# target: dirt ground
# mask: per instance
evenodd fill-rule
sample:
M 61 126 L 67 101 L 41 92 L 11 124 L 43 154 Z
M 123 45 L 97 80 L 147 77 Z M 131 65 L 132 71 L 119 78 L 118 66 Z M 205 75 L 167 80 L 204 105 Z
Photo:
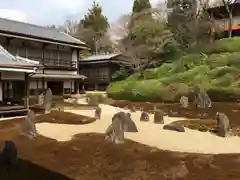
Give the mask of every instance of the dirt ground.
M 30 180 L 51 180 L 55 179 L 64 180 L 113 180 L 117 179 L 132 180 L 138 179 L 143 180 L 162 180 L 170 178 L 165 177 L 165 173 L 173 168 L 177 167 L 180 161 L 184 161 L 188 169 L 189 173 L 182 179 L 189 180 L 231 179 L 232 180 L 240 178 L 240 172 L 239 168 L 240 162 L 240 155 L 201 155 L 171 152 L 158 150 L 130 141 L 126 141 L 125 144 L 116 145 L 104 140 L 103 135 L 95 134 L 84 134 L 76 136 L 73 140 L 64 143 L 60 143 L 56 141 L 39 136 L 36 140 L 30 140 L 22 136 L 18 136 L 14 140 L 18 148 L 20 158 L 16 166 L 4 171 L 0 171 L 1 179 L 8 180 L 15 180 L 19 179 Z
M 186 127 L 193 129 L 197 129 L 201 131 L 215 131 L 216 123 L 215 119 L 216 113 L 217 112 L 221 112 L 225 113 L 228 117 L 230 121 L 230 126 L 234 135 L 240 135 L 240 104 L 236 103 L 213 103 L 213 106 L 210 108 L 205 110 L 206 114 L 208 115 L 202 119 L 204 120 L 173 122 L 175 123 L 184 125 Z M 195 108 L 193 104 L 190 104 L 188 108 L 184 108 L 182 107 L 177 103 L 173 104 L 153 103 L 136 102 L 124 101 L 114 101 L 111 105 L 117 106 L 122 108 L 127 107 L 131 109 L 134 107 L 138 110 L 142 109 L 143 110 L 148 112 L 152 112 L 153 111 L 153 107 L 156 106 L 161 109 L 171 117 L 185 117 L 194 119 L 198 119 L 200 118 L 199 113 L 200 111 L 196 108 Z
M 11 135 L 15 133 L 13 140 L 16 144 L 19 151 L 19 160 L 15 167 L 4 171 L 0 168 L 0 177 L 4 180 L 17 180 L 21 179 L 28 180 L 51 180 L 55 179 L 62 180 L 114 180 L 118 179 L 129 180 L 160 180 L 171 179 L 171 177 L 166 176 L 166 172 L 172 171 L 173 167 L 176 171 L 180 171 L 178 167 L 180 161 L 184 161 L 188 169 L 189 173 L 181 179 L 186 180 L 224 180 L 228 179 L 235 180 L 240 180 L 240 154 L 203 155 L 199 154 L 182 153 L 159 150 L 127 140 L 123 144 L 115 145 L 105 140 L 103 135 L 99 134 L 80 134 L 70 141 L 64 142 L 58 142 L 55 140 L 39 136 L 35 140 L 31 140 L 15 132 L 15 127 L 22 123 L 20 119 L 5 121 L 0 122 L 0 134 L 1 140 L 8 139 Z M 66 116 L 66 119 L 75 119 L 79 115 L 68 115 L 63 112 L 54 112 L 51 114 L 38 117 L 38 122 L 49 122 L 52 118 L 59 119 Z M 231 107 L 214 104 L 213 109 L 217 107 L 224 107 L 219 110 L 228 110 L 230 112 Z M 178 111 L 177 106 L 172 106 L 172 116 L 178 116 L 173 113 Z M 0 148 L 1 150 L 4 141 L 0 141 Z M 182 113 L 193 112 L 190 110 L 186 110 Z M 61 122 L 73 122 L 62 119 Z M 169 109 L 162 106 L 163 111 Z M 236 119 L 233 124 L 238 124 Z M 230 106 L 236 109 L 235 105 Z M 188 115 L 194 117 L 194 114 Z M 237 119 L 237 116 L 231 115 Z M 209 117 L 212 117 L 210 113 Z

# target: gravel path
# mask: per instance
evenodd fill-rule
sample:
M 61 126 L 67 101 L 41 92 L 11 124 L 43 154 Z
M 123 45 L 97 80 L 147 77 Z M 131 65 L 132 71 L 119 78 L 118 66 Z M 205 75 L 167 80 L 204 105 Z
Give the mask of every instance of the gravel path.
M 210 154 L 233 153 L 240 153 L 240 137 L 235 137 L 233 136 L 225 138 L 222 138 L 207 132 L 203 132 L 192 130 L 186 128 L 186 132 L 182 133 L 171 131 L 161 129 L 163 125 L 155 124 L 153 122 L 153 115 L 150 115 L 150 122 L 140 122 L 140 112 L 131 113 L 139 131 L 138 133 L 125 133 L 125 138 L 147 145 L 155 147 L 160 149 L 167 150 L 183 152 L 200 153 Z M 98 120 L 93 123 L 85 125 L 69 125 L 55 124 L 45 123 L 37 124 L 37 128 L 39 133 L 47 137 L 55 139 L 59 141 L 67 141 L 71 139 L 75 134 L 84 133 L 104 133 L 107 128 L 111 123 L 111 119 L 113 115 L 117 112 L 122 111 L 127 111 L 120 108 L 113 107 L 108 105 L 101 105 L 102 111 L 102 116 L 101 120 Z M 90 116 L 94 116 L 94 112 L 91 110 L 67 110 L 67 112 Z M 183 118 L 172 118 L 166 116 L 165 119 L 166 124 L 170 123 L 177 120 L 188 120 Z

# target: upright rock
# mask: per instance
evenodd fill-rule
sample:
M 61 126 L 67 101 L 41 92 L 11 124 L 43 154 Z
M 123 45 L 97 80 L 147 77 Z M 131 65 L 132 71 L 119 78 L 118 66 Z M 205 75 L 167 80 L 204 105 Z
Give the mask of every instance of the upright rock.
M 52 107 L 52 92 L 50 88 L 48 88 L 46 92 L 44 100 L 45 110 L 45 114 L 51 113 Z
M 95 108 L 95 118 L 97 119 L 101 119 L 102 109 L 100 107 L 96 107 L 98 108 Z
M 136 125 L 132 119 L 131 120 L 131 115 L 132 114 L 123 112 L 119 112 L 115 114 L 114 115 L 112 119 L 112 122 L 116 121 L 114 120 L 118 120 L 122 121 L 125 133 L 126 132 L 138 132 Z
M 42 92 L 39 96 L 38 94 L 38 105 L 43 106 L 44 104 L 44 96 Z
M 126 116 L 124 120 L 124 132 L 138 132 L 138 131 L 137 127 L 135 123 L 132 119 L 130 115 L 132 114 L 128 113 L 125 113 Z
M 226 137 L 227 133 L 228 133 L 229 125 L 229 120 L 227 116 L 226 115 L 226 114 L 218 112 L 216 113 L 217 127 L 217 131 L 218 135 L 222 137 Z
M 207 108 L 212 107 L 212 103 L 210 98 L 205 90 L 199 86 L 195 86 L 194 91 L 195 95 L 195 99 L 194 102 L 195 102 L 197 107 L 200 108 Z
M 123 123 L 121 119 L 115 119 L 112 123 L 107 129 L 105 133 L 106 135 L 105 139 L 107 139 L 117 144 L 119 143 L 123 143 L 124 141 L 124 132 Z
M 37 134 L 37 132 L 35 122 L 36 117 L 34 112 L 31 110 L 29 110 L 27 116 L 26 116 L 24 121 L 22 125 L 22 128 L 23 134 L 32 139 L 32 138 L 36 138 Z
M 131 113 L 119 112 L 115 114 L 114 115 L 112 118 L 112 123 L 107 129 L 105 133 L 106 135 L 106 139 L 110 139 L 111 141 L 116 143 L 120 143 L 124 142 L 124 132 L 138 132 L 137 128 L 134 122 L 131 118 Z
M 17 153 L 17 148 L 14 142 L 12 141 L 5 141 L 4 144 L 4 148 L 1 153 L 0 156 L 0 161 L 1 167 L 6 168 L 10 167 L 16 164 L 17 160 L 18 152 Z
M 143 111 L 141 114 L 140 119 L 140 121 L 144 121 L 145 122 L 150 120 L 149 115 L 147 112 Z
M 94 96 L 88 97 L 88 104 L 91 106 L 98 106 L 99 105 L 99 101 L 98 97 L 93 95 Z
M 164 113 L 165 115 L 164 111 L 160 110 L 161 109 L 156 109 L 154 113 L 154 123 L 163 124 L 164 124 Z
M 180 99 L 180 105 L 185 108 L 189 107 L 188 106 L 188 102 L 189 104 L 188 99 L 188 97 L 184 96 L 183 95 Z

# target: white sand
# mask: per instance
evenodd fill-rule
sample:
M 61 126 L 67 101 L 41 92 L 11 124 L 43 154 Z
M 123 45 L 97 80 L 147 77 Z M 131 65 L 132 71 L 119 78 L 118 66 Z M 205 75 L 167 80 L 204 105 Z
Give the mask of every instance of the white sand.
M 193 130 L 187 129 L 185 133 L 182 133 L 171 131 L 161 129 L 163 125 L 155 124 L 153 122 L 153 115 L 150 116 L 150 122 L 140 122 L 140 112 L 131 113 L 139 131 L 140 132 L 134 133 L 125 133 L 125 138 L 147 145 L 166 150 L 185 152 L 214 154 L 227 153 L 240 153 L 240 137 L 233 137 L 222 138 L 207 132 L 201 132 Z M 53 138 L 59 141 L 67 141 L 71 139 L 75 134 L 84 133 L 104 133 L 106 129 L 111 123 L 111 118 L 113 114 L 119 111 L 128 111 L 122 109 L 106 105 L 101 105 L 103 111 L 102 115 L 102 119 L 95 122 L 91 124 L 83 125 L 69 125 L 55 124 L 45 123 L 37 124 L 37 128 L 40 134 L 50 138 Z M 66 110 L 69 112 L 90 116 L 94 116 L 94 112 L 91 110 Z M 178 120 L 184 120 L 184 118 L 171 118 L 166 116 L 165 118 L 166 124 Z

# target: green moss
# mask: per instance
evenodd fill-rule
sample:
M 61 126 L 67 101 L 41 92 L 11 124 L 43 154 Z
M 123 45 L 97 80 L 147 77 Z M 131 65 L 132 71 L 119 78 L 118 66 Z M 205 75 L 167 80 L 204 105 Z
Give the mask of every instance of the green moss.
M 190 93 L 193 86 L 199 84 L 203 86 L 207 91 L 231 94 L 231 93 L 240 95 L 240 38 L 233 38 L 229 39 L 222 39 L 215 42 L 214 47 L 210 48 L 208 52 L 197 54 L 191 54 L 183 56 L 179 60 L 172 63 L 165 63 L 160 67 L 146 70 L 142 75 L 138 74 L 134 74 L 125 80 L 114 83 L 109 86 L 107 91 L 108 95 L 115 99 L 138 100 L 172 101 L 177 100 L 182 95 L 186 95 Z

